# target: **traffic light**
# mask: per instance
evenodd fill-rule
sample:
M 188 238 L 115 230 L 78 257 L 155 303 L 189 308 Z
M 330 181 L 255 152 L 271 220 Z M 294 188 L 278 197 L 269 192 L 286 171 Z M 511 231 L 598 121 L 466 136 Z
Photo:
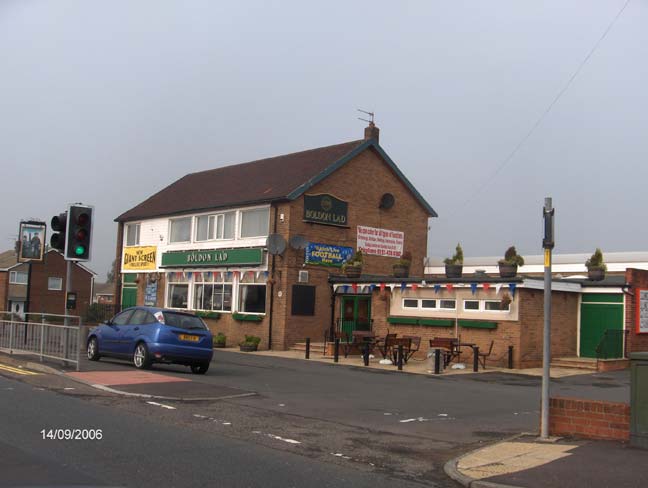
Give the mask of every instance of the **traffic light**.
M 84 205 L 75 204 L 68 207 L 68 214 L 65 260 L 82 261 L 86 261 L 90 260 L 93 217 L 93 207 Z
M 56 216 L 51 219 L 51 227 L 54 232 L 52 234 L 50 240 L 50 245 L 51 247 L 60 251 L 64 251 L 65 247 L 66 235 L 65 233 L 67 220 L 67 211 Z

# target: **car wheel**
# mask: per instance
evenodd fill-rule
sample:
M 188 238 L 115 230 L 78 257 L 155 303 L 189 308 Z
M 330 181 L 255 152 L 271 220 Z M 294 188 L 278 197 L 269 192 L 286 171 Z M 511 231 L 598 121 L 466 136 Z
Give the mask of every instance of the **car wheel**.
M 209 363 L 200 363 L 196 364 L 192 364 L 190 367 L 193 374 L 204 374 L 208 371 L 209 367 Z
M 135 350 L 133 356 L 133 362 L 136 368 L 141 369 L 146 369 L 150 368 L 152 362 L 146 344 L 143 342 L 141 342 L 136 345 Z
M 94 361 L 99 361 L 100 357 L 97 338 L 93 337 L 87 342 L 87 356 L 89 360 Z

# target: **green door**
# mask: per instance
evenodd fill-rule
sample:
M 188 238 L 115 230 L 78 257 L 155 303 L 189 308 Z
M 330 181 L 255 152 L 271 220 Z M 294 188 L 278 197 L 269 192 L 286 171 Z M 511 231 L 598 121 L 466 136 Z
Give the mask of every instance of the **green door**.
M 356 330 L 369 331 L 371 328 L 371 305 L 370 296 L 342 296 L 341 323 L 341 330 L 347 333 L 350 338 L 352 332 Z
M 584 294 L 581 306 L 580 329 L 580 357 L 597 358 L 597 348 L 605 336 L 604 348 L 605 356 L 609 358 L 618 358 L 623 356 L 623 333 L 624 323 L 622 295 L 594 294 Z M 606 331 L 610 331 L 606 336 Z
M 121 302 L 122 310 L 136 305 L 137 297 L 137 287 L 128 287 L 124 286 L 122 289 L 122 298 Z

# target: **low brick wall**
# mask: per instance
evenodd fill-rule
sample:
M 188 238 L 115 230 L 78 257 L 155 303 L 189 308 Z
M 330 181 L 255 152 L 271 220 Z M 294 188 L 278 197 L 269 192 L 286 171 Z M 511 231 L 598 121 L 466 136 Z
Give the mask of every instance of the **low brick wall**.
M 556 397 L 550 399 L 550 435 L 561 436 L 572 436 L 592 439 L 629 441 L 630 409 L 629 404 L 600 401 Z

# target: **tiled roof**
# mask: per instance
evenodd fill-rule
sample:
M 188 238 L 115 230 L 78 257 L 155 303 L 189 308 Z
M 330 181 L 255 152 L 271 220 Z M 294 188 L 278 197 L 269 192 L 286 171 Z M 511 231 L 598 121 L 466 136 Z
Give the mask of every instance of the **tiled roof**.
M 17 258 L 16 254 L 14 250 L 8 250 L 0 253 L 0 270 L 5 270 L 17 264 Z
M 374 139 L 355 141 L 239 164 L 188 174 L 121 215 L 115 221 L 131 221 L 162 216 L 177 215 L 204 210 L 265 203 L 284 200 L 293 200 L 364 150 L 373 147 L 401 180 L 410 190 L 428 212 L 430 216 L 437 217 L 436 213 L 400 171 Z

